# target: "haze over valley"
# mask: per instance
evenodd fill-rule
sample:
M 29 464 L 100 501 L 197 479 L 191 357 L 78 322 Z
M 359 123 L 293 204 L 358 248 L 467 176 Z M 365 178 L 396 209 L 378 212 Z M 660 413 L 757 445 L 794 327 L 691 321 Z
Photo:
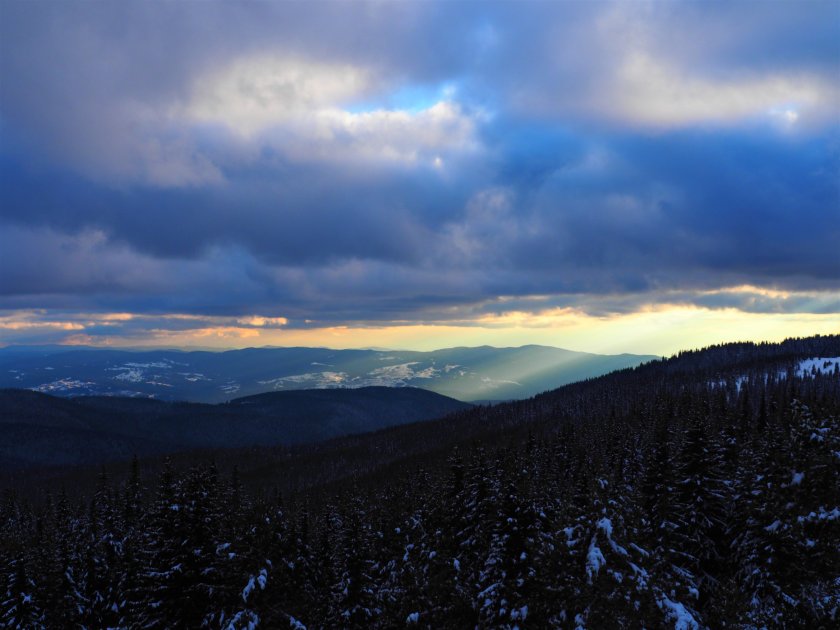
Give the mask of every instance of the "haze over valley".
M 137 352 L 97 349 L 0 349 L 0 388 L 24 388 L 60 396 L 122 396 L 205 402 L 221 402 L 237 397 L 265 392 L 310 389 L 353 388 L 377 386 L 422 388 L 465 401 L 518 399 L 528 397 L 563 384 L 596 376 L 657 358 L 643 355 L 606 356 L 538 346 L 527 346 L 518 348 L 451 348 L 430 352 L 320 349 L 316 348 L 255 348 L 222 352 L 147 351 Z

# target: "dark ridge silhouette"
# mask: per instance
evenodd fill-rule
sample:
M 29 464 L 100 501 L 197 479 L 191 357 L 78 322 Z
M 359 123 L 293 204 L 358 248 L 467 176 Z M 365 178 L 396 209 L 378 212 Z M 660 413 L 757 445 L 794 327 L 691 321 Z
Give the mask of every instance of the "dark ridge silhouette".
M 298 444 L 438 417 L 471 405 L 427 391 L 414 388 L 369 387 L 357 389 L 306 390 L 270 393 L 237 399 L 225 404 L 212 405 L 114 397 L 84 397 L 65 399 L 25 390 L 0 390 L 0 427 L 4 437 L 0 444 L 0 467 L 10 470 L 26 465 L 94 464 L 129 458 L 134 454 L 144 456 L 198 448 L 225 448 Z

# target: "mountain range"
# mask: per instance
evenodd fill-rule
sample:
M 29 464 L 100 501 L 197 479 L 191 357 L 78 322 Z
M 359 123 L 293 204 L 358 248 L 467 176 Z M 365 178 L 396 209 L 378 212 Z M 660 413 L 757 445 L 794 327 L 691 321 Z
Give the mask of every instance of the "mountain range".
M 460 347 L 429 351 L 340 350 L 321 348 L 253 348 L 220 352 L 165 350 L 137 351 L 87 348 L 69 349 L 61 347 L 29 348 L 8 347 L 0 349 L 0 388 L 30 389 L 59 396 L 121 396 L 218 403 L 239 397 L 274 391 L 351 388 L 376 386 L 421 388 L 464 401 L 495 401 L 527 398 L 552 388 L 649 361 L 658 357 L 632 354 L 604 355 L 578 352 L 545 346 L 531 345 L 511 348 L 481 347 Z

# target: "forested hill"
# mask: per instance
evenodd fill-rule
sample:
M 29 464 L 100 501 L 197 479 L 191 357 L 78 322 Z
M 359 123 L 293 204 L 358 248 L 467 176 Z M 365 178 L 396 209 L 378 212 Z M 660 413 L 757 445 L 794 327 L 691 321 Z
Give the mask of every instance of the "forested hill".
M 130 460 L 133 454 L 143 456 L 202 448 L 228 448 L 248 446 L 271 446 L 306 443 L 354 433 L 368 432 L 390 426 L 436 418 L 458 410 L 469 409 L 471 405 L 426 390 L 411 388 L 366 387 L 357 389 L 305 390 L 275 392 L 235 399 L 225 404 L 177 403 L 154 400 L 116 397 L 84 397 L 65 399 L 26 390 L 0 390 L 0 428 L 4 433 L 0 445 L 0 472 L 40 465 L 99 464 L 116 460 Z
M 215 463 L 183 459 L 152 476 L 141 472 L 155 467 L 142 462 L 122 481 L 105 480 L 81 503 L 59 493 L 37 508 L 8 491 L 0 508 L 0 560 L 5 587 L 0 618 L 8 627 L 161 627 L 542 628 L 666 627 L 671 628 L 829 628 L 840 620 L 840 339 L 836 336 L 761 345 L 732 343 L 558 389 L 527 401 L 465 411 L 440 421 L 410 425 L 298 449 L 262 450 L 259 465 L 251 452 L 232 451 Z M 322 471 L 315 483 L 306 472 Z

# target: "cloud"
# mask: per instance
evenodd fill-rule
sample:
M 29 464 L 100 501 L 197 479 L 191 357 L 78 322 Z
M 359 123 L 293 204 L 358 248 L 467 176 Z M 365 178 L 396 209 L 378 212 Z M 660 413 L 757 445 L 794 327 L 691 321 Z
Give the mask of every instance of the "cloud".
M 438 255 L 441 260 L 450 260 L 453 266 L 479 267 L 496 263 L 499 256 L 510 243 L 518 239 L 520 231 L 527 229 L 522 223 L 521 217 L 517 216 L 513 191 L 507 188 L 498 187 L 477 191 L 467 202 L 464 215 L 444 228 L 444 236 L 438 245 L 439 251 Z
M 329 109 L 315 112 L 298 121 L 293 128 L 273 127 L 266 135 L 264 143 L 291 159 L 303 161 L 326 163 L 355 160 L 391 162 L 439 168 L 450 154 L 467 154 L 480 150 L 475 134 L 475 121 L 465 114 L 457 103 L 440 101 L 428 108 L 413 112 L 401 110 L 379 110 L 357 113 L 334 109 Z
M 257 161 L 267 152 L 292 162 L 317 163 L 326 167 L 342 163 L 399 163 L 403 165 L 440 168 L 454 155 L 476 153 L 481 147 L 475 131 L 480 114 L 468 112 L 448 94 L 440 94 L 442 98 L 419 107 L 404 102 L 404 107 L 387 107 L 390 97 L 387 77 L 378 76 L 375 68 L 343 63 L 327 63 L 304 59 L 274 56 L 236 59 L 222 69 L 196 79 L 187 101 L 171 109 L 169 117 L 199 136 L 212 129 L 222 146 L 206 147 L 206 158 L 223 164 L 232 151 L 240 154 L 246 163 Z M 358 111 L 359 102 L 367 105 Z
M 781 110 L 787 124 L 797 123 L 801 116 L 806 122 L 809 116 L 825 119 L 833 116 L 840 102 L 840 88 L 829 77 L 790 75 L 779 75 L 714 79 L 692 76 L 690 70 L 670 66 L 663 60 L 653 58 L 641 51 L 630 55 L 620 67 L 612 89 L 614 98 L 603 100 L 607 108 L 602 108 L 606 116 L 654 127 L 670 127 L 697 124 L 733 124 L 746 120 L 764 119 L 774 116 Z
M 150 308 L 167 311 L 244 313 L 251 304 L 267 315 L 279 310 L 289 317 L 333 322 L 423 317 L 424 310 L 477 303 L 498 295 L 564 295 L 583 302 L 584 296 L 681 289 L 697 291 L 745 284 L 822 292 L 837 287 L 838 226 L 832 201 L 838 193 L 831 152 L 821 141 L 801 142 L 720 131 L 720 135 L 703 134 L 602 138 L 588 148 L 567 153 L 568 138 L 551 139 L 544 151 L 546 162 L 521 164 L 488 160 L 476 170 L 491 173 L 483 179 L 467 169 L 463 183 L 425 177 L 345 175 L 343 181 L 321 179 L 316 169 L 297 170 L 279 182 L 255 177 L 231 191 L 106 193 L 73 184 L 46 189 L 14 175 L 5 182 L 6 198 L 16 202 L 5 208 L 4 247 L 18 263 L 2 268 L 3 305 L 8 308 L 90 300 L 111 311 Z M 509 155 L 503 138 L 493 150 Z M 569 155 L 557 163 L 555 150 Z M 584 136 L 571 145 L 589 144 Z
M 607 125 L 655 130 L 704 126 L 730 126 L 747 121 L 769 121 L 774 110 L 795 112 L 800 126 L 822 129 L 835 124 L 840 98 L 835 78 L 840 47 L 836 42 L 840 32 L 830 2 L 810 2 L 806 4 L 774 3 L 757 11 L 753 2 L 734 2 L 713 10 L 703 2 L 683 2 L 676 6 L 661 2 L 612 2 L 573 7 L 557 6 L 554 13 L 539 11 L 542 20 L 531 15 L 505 17 L 521 28 L 509 28 L 496 56 L 503 70 L 490 81 L 503 83 L 506 105 L 522 114 L 552 120 L 582 119 L 589 125 Z
M 299 117 L 304 117 L 313 111 L 333 108 L 359 100 L 368 94 L 374 79 L 370 70 L 346 64 L 330 64 L 277 56 L 258 56 L 234 61 L 218 71 L 195 79 L 189 100 L 180 113 L 177 109 L 173 114 L 195 122 L 225 126 L 247 136 L 268 128 L 290 122 Z
M 0 265 L 0 297 L 14 299 L 29 295 L 37 300 L 39 296 L 56 292 L 81 295 L 92 292 L 140 292 L 158 290 L 162 283 L 156 280 L 165 267 L 161 262 L 139 256 L 128 248 L 116 246 L 108 242 L 107 236 L 102 231 L 88 230 L 72 235 L 48 229 L 35 230 L 5 225 L 0 232 L 0 248 L 4 253 L 4 260 L 12 263 Z
M 4 5 L 0 31 L 0 243 L 0 310 L 51 310 L 53 322 L 73 321 L 71 313 L 128 313 L 129 320 L 90 319 L 85 335 L 176 330 L 190 320 L 165 318 L 157 325 L 145 318 L 176 314 L 201 318 L 207 331 L 298 331 L 308 319 L 330 329 L 374 323 L 458 322 L 515 313 L 542 318 L 554 308 L 594 317 L 641 312 L 657 305 L 757 313 L 831 314 L 840 280 L 838 87 L 834 78 L 840 53 L 834 3 L 730 3 L 713 11 L 704 3 L 368 3 L 330 3 L 315 10 L 303 4 L 114 4 L 14 3 Z
M 406 123 L 383 105 L 376 116 L 355 116 L 343 109 L 357 99 L 406 84 L 423 84 L 436 78 L 429 68 L 404 68 L 425 35 L 413 32 L 418 23 L 432 18 L 419 6 L 396 7 L 371 2 L 360 11 L 339 5 L 324 6 L 315 14 L 301 7 L 261 5 L 242 10 L 221 4 L 206 5 L 199 13 L 186 5 L 151 7 L 129 4 L 110 7 L 79 7 L 77 11 L 58 3 L 46 3 L 38 7 L 16 4 L 5 7 L 0 65 L 5 85 L 16 86 L 0 92 L 2 115 L 20 141 L 38 148 L 43 157 L 60 163 L 94 181 L 120 186 L 145 184 L 167 188 L 223 183 L 227 159 L 210 151 L 206 135 L 219 125 L 244 137 L 269 128 L 286 127 L 301 150 L 309 140 L 324 142 L 358 132 L 369 154 L 377 142 L 369 140 L 382 126 L 390 136 L 403 134 Z M 456 108 L 445 101 L 419 117 L 415 139 L 432 132 L 449 135 Z M 394 150 L 393 138 L 381 148 L 384 153 Z M 395 153 L 404 157 L 411 149 L 399 145 Z M 230 141 L 222 149 L 226 156 L 235 149 Z M 265 148 L 258 142 L 250 149 L 258 154 Z M 330 155 L 322 145 L 317 155 Z

